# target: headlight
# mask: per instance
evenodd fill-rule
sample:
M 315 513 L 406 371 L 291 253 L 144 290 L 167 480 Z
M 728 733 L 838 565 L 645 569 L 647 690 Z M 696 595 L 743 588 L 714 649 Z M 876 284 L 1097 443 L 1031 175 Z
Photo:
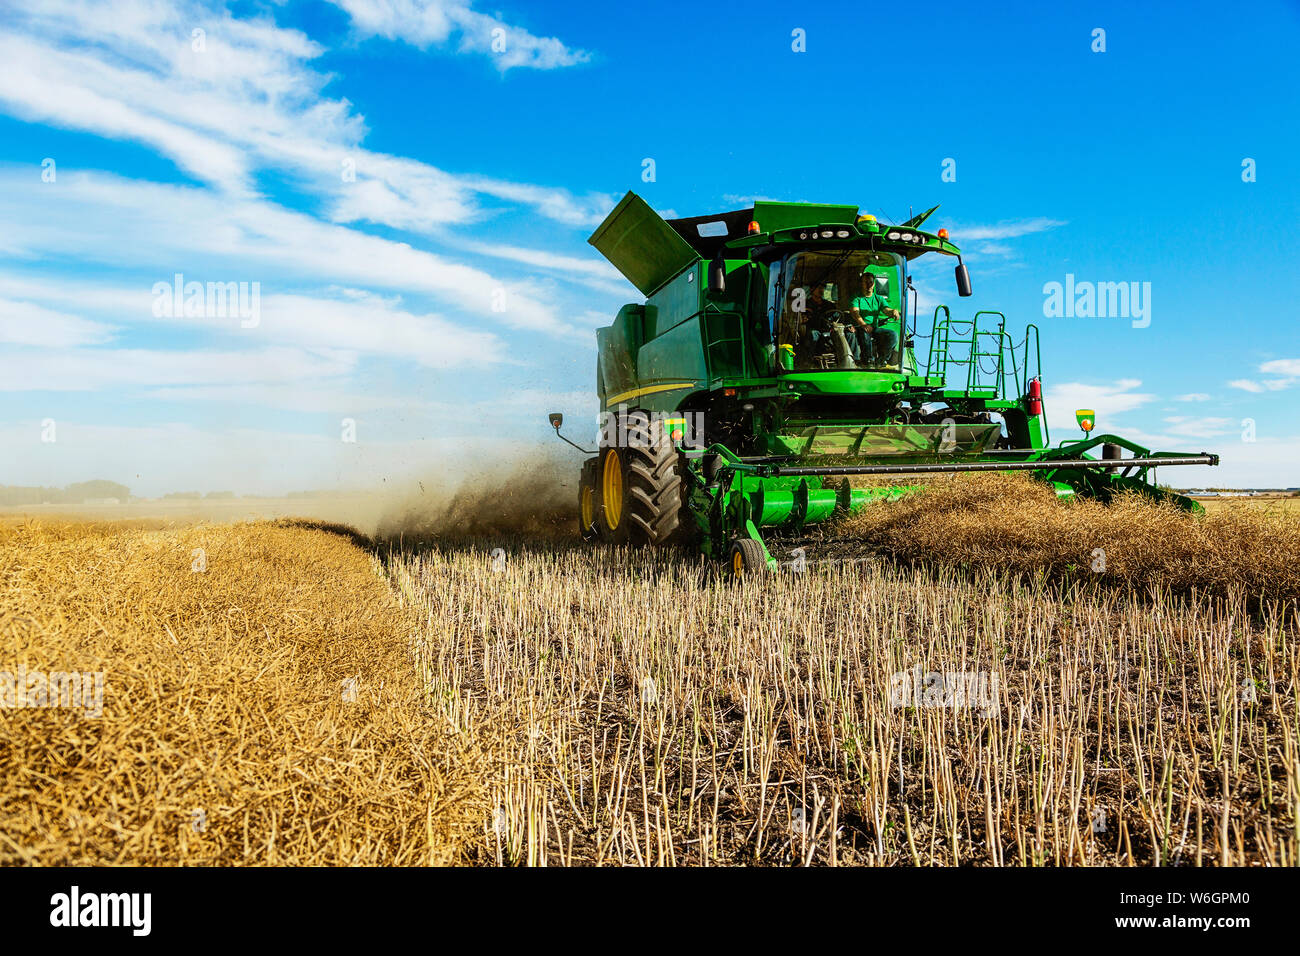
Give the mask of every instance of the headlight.
M 845 229 L 841 229 L 836 232 L 836 237 L 841 238 L 848 238 L 851 234 L 849 230 Z
M 821 238 L 827 239 L 832 238 L 834 234 L 833 230 L 828 229 L 821 231 Z
M 798 237 L 802 240 L 804 240 L 808 238 L 808 234 L 805 232 L 801 232 Z
M 891 240 L 895 240 L 899 239 L 900 235 L 898 231 L 894 230 L 887 233 L 887 238 Z

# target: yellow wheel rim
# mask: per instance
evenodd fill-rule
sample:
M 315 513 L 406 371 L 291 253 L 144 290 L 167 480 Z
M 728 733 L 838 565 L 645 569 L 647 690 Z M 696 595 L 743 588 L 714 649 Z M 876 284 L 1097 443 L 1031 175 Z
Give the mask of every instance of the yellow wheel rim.
M 619 458 L 616 449 L 610 449 L 606 454 L 602 471 L 602 495 L 606 524 L 610 530 L 615 530 L 619 527 L 623 503 L 623 478 Z
M 744 568 L 743 553 L 737 548 L 732 555 L 732 568 L 734 574 L 739 575 L 743 573 Z
M 587 486 L 582 489 L 580 510 L 582 527 L 584 531 L 590 530 L 594 522 L 594 488 Z

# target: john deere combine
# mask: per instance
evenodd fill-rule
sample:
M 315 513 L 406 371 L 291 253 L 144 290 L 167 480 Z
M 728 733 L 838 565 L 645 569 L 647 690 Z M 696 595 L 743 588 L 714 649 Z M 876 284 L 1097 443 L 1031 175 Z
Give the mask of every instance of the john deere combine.
M 667 221 L 629 192 L 588 240 L 648 298 L 622 307 L 611 325 L 598 331 L 597 387 L 602 409 L 599 446 L 580 469 L 580 529 L 587 538 L 658 545 L 692 544 L 739 572 L 777 567 L 762 534 L 790 532 L 913 490 L 906 486 L 852 487 L 848 477 L 1027 470 L 1065 495 L 1080 494 L 1106 500 L 1124 488 L 1197 510 L 1190 500 L 1158 488 L 1149 476 L 1155 466 L 1218 464 L 1217 455 L 1155 452 L 1113 435 L 1091 435 L 1092 413 L 1079 413 L 1086 437 L 1051 447 L 1044 417 L 1038 335 L 1034 324 L 1015 342 L 998 311 L 955 320 L 941 304 L 921 329 L 909 266 L 923 254 L 954 256 L 958 295 L 971 295 L 968 273 L 946 231 L 921 231 L 933 208 L 898 225 L 886 225 L 848 205 L 758 202 L 750 209 Z M 558 434 L 563 417 L 550 415 Z

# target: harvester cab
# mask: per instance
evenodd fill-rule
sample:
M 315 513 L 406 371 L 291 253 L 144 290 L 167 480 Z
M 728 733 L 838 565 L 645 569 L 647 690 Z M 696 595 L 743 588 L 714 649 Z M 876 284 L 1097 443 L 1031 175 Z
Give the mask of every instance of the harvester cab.
M 585 538 L 648 544 L 690 544 L 742 571 L 777 567 L 762 534 L 797 536 L 805 526 L 916 490 L 911 484 L 853 485 L 849 476 L 911 476 L 968 471 L 1030 471 L 1065 495 L 1080 494 L 1108 500 L 1119 490 L 1132 490 L 1195 510 L 1194 502 L 1157 487 L 1149 472 L 1158 465 L 1218 464 L 1217 456 L 1152 451 L 1110 434 L 1050 445 L 1044 413 L 1038 330 L 1032 325 L 1015 341 L 1001 312 L 979 312 L 969 319 L 953 319 L 943 304 L 922 322 L 908 265 L 923 254 L 952 256 L 958 296 L 971 295 L 970 276 L 946 230 L 922 231 L 937 205 L 899 225 L 884 225 L 855 206 L 767 202 L 715 215 L 666 220 L 629 191 L 588 240 L 647 298 L 622 306 L 610 326 L 598 330 L 596 384 L 601 409 L 597 452 L 582 465 L 579 485 L 580 527 Z

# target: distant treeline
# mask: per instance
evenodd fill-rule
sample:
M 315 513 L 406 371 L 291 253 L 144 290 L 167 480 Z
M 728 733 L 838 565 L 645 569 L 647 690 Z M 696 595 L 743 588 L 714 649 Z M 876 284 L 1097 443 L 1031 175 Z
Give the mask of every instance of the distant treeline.
M 63 488 L 32 486 L 16 486 L 0 485 L 0 506 L 44 504 L 78 504 L 88 500 L 115 499 L 125 502 L 130 498 L 130 489 L 126 486 L 107 480 L 93 480 L 71 484 Z

